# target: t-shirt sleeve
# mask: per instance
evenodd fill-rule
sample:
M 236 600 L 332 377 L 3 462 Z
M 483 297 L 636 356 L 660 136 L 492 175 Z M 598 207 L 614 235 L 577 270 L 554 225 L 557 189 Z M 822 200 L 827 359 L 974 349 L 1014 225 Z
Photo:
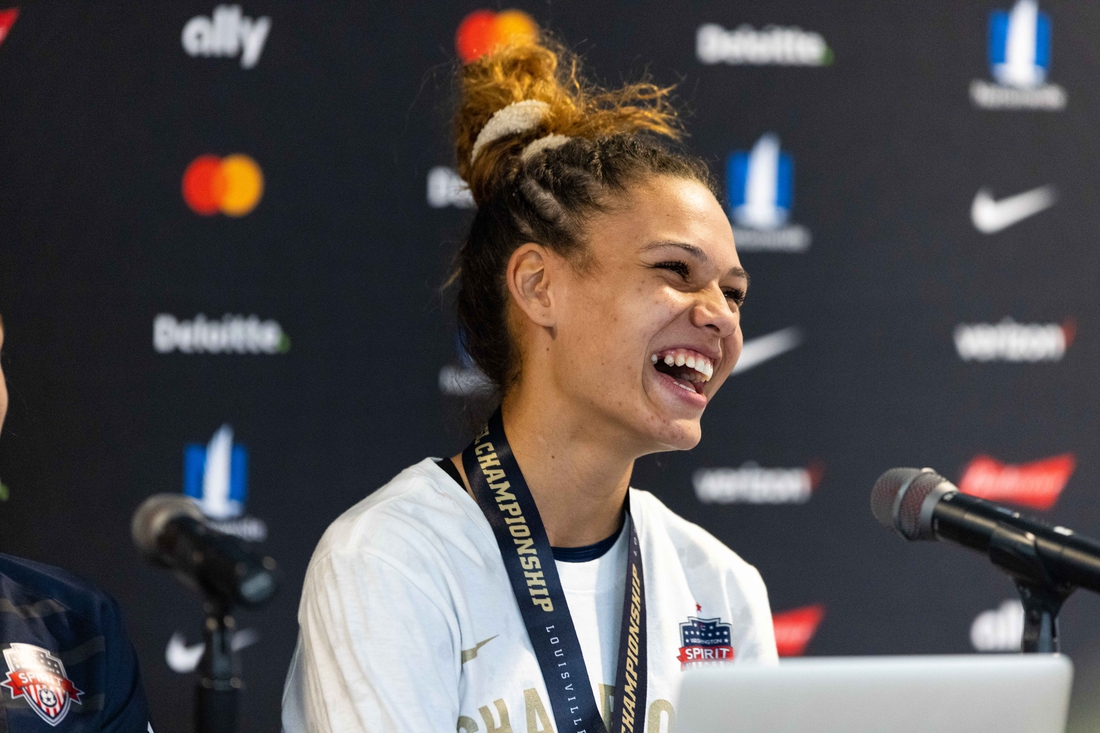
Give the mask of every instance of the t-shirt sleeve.
M 299 614 L 300 636 L 284 692 L 282 725 L 285 733 L 425 732 L 454 730 L 459 713 L 458 687 L 460 670 L 457 620 L 443 611 L 445 599 L 431 587 L 419 587 L 389 561 L 365 552 L 331 554 L 314 561 L 306 577 Z
M 106 686 L 101 730 L 105 733 L 146 733 L 151 727 L 148 704 L 141 681 L 137 656 L 123 625 L 121 610 L 113 599 L 108 598 L 101 617 L 101 626 L 105 644 Z
M 748 567 L 743 571 L 740 585 L 743 589 L 743 598 L 739 600 L 743 603 L 749 621 L 744 625 L 746 633 L 742 641 L 741 656 L 742 660 L 769 663 L 777 663 L 778 659 L 773 620 L 770 608 L 770 604 L 765 584 L 759 572 L 754 567 Z

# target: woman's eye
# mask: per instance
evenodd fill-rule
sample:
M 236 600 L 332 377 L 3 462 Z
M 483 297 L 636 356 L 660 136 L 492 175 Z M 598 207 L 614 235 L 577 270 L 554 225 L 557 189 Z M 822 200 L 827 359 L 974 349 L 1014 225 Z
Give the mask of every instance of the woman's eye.
M 745 301 L 746 294 L 744 291 L 736 289 L 725 289 L 724 293 L 727 299 L 732 301 L 739 307 L 743 305 Z
M 690 269 L 687 263 L 680 261 L 670 261 L 658 263 L 653 266 L 660 269 L 666 269 L 676 273 L 686 280 L 690 274 Z

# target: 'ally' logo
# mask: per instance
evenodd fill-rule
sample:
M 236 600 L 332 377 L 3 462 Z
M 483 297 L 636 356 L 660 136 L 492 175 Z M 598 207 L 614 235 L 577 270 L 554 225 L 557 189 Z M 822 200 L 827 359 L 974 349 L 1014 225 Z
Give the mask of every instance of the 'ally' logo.
M 794 163 L 790 155 L 781 150 L 778 134 L 770 132 L 761 136 L 750 151 L 739 151 L 732 154 L 727 162 L 727 182 L 736 246 L 742 251 L 804 252 L 810 245 L 810 232 L 804 227 L 788 223 L 793 204 Z
M 972 101 L 976 106 L 988 109 L 1033 109 L 1060 110 L 1066 106 L 1066 93 L 1061 86 L 1046 83 L 1051 63 L 1051 23 L 1047 14 L 1040 11 L 1037 0 L 1018 0 L 1010 11 L 992 10 L 989 21 L 988 58 L 991 74 L 996 84 L 975 80 L 970 87 Z
M 233 429 L 227 424 L 220 427 L 207 445 L 189 444 L 184 449 L 184 480 L 183 493 L 195 500 L 213 528 L 249 541 L 263 541 L 267 535 L 267 525 L 260 519 L 244 515 L 247 494 L 248 452 L 244 446 L 233 442 Z

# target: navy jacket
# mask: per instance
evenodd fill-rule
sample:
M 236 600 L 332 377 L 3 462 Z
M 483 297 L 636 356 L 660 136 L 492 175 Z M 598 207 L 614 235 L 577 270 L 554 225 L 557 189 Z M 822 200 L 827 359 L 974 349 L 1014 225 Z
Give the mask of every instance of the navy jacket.
M 125 633 L 118 603 L 92 584 L 64 570 L 0 553 L 0 733 L 78 732 L 145 733 L 152 731 L 146 698 L 140 680 L 137 657 Z

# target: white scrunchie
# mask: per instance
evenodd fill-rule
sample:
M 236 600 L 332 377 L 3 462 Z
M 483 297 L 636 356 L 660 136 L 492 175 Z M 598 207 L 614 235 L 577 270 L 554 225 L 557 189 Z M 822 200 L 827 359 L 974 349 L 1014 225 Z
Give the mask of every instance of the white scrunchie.
M 551 108 L 547 103 L 536 100 L 524 100 L 510 104 L 494 113 L 478 134 L 471 152 L 471 163 L 475 160 L 483 148 L 488 144 L 507 136 L 519 134 L 537 128 Z
M 520 155 L 521 160 L 526 162 L 543 151 L 554 149 L 559 147 L 569 142 L 572 138 L 564 135 L 553 133 L 533 141 L 524 148 Z

